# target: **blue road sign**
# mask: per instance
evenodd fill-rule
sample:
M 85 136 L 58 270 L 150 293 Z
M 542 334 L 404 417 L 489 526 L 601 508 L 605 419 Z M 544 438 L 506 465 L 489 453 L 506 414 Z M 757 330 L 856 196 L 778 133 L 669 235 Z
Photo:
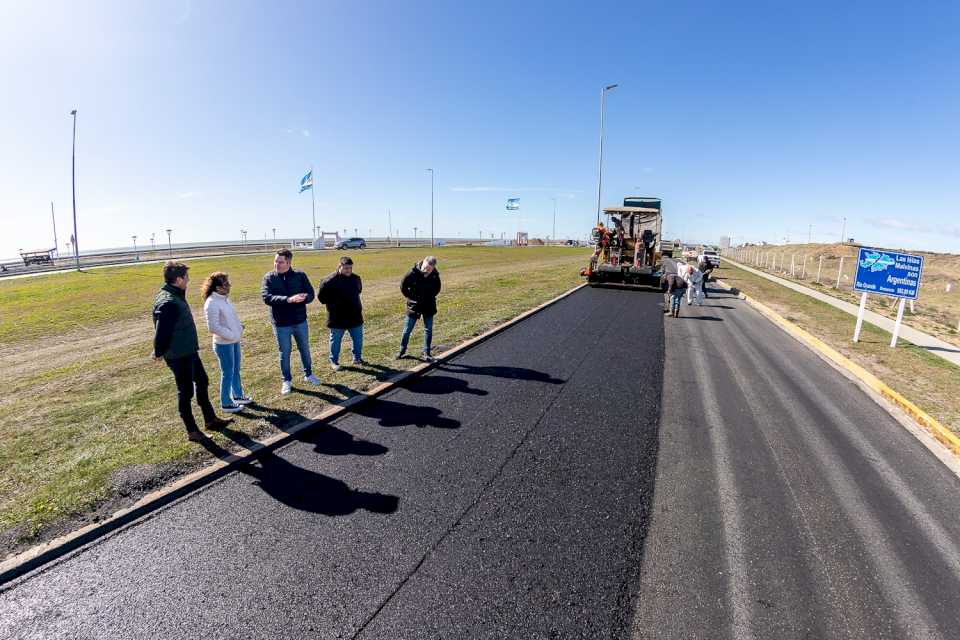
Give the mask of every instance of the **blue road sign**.
M 854 289 L 859 292 L 873 293 L 898 298 L 917 300 L 923 265 L 923 256 L 899 253 L 867 248 L 860 248 Z

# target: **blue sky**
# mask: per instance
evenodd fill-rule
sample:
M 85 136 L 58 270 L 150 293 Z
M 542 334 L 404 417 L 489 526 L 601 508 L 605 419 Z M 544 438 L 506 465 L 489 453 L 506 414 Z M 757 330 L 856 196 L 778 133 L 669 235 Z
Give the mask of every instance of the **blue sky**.
M 279 237 L 310 236 L 310 194 L 297 195 L 297 182 L 309 166 L 315 166 L 318 226 L 384 235 L 388 209 L 403 236 L 429 228 L 430 166 L 437 171 L 437 236 L 513 233 L 519 222 L 504 211 L 506 197 L 521 197 L 520 225 L 536 236 L 550 235 L 553 199 L 558 203 L 557 236 L 582 237 L 595 217 L 599 92 L 603 84 L 620 83 L 607 97 L 603 203 L 612 204 L 629 194 L 662 196 L 668 232 L 690 240 L 716 242 L 722 234 L 749 241 L 839 240 L 844 216 L 848 236 L 876 245 L 957 251 L 960 240 L 960 127 L 959 3 L 681 3 L 462 3 L 376 2 L 308 3 L 180 2 L 0 4 L 0 257 L 51 245 L 49 202 L 54 200 L 61 244 L 70 232 L 70 109 L 78 108 L 77 197 L 81 249 L 125 245 L 171 226 L 175 242 L 232 239 L 245 227 L 253 240 L 276 228 Z

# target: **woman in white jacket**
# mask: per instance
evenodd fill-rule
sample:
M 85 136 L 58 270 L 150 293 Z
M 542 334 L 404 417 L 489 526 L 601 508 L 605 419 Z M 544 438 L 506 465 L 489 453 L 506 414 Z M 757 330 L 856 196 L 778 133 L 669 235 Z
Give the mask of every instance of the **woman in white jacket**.
M 242 410 L 243 406 L 250 403 L 252 399 L 243 393 L 240 374 L 240 343 L 243 327 L 233 306 L 228 297 L 231 286 L 228 274 L 221 272 L 214 272 L 203 282 L 202 291 L 207 328 L 213 336 L 213 346 L 219 361 L 221 370 L 221 383 L 220 387 L 221 407 L 224 412 L 235 413 Z

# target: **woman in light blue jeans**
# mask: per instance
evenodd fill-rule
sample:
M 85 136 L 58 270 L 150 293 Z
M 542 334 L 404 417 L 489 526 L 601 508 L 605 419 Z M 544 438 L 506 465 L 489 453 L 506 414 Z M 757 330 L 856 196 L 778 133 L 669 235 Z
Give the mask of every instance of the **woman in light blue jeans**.
M 228 275 L 222 272 L 215 272 L 208 277 L 202 286 L 202 294 L 205 300 L 204 307 L 207 326 L 213 337 L 213 346 L 221 367 L 221 407 L 223 411 L 233 413 L 238 412 L 253 400 L 244 394 L 240 376 L 240 365 L 241 361 L 240 344 L 243 328 L 235 309 L 228 297 L 231 286 Z

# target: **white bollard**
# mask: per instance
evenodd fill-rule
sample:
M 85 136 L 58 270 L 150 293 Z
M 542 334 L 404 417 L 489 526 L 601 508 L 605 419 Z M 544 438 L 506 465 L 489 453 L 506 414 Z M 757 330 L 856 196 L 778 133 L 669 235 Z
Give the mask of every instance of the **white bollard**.
M 816 281 L 819 285 L 821 282 L 821 277 L 823 262 L 823 256 L 820 256 L 819 263 L 818 271 Z
M 791 257 L 791 277 L 795 278 L 795 255 L 794 253 Z
M 842 273 L 844 258 L 844 256 L 841 256 L 840 261 L 835 289 L 839 289 L 840 281 Z
M 801 276 L 801 280 L 805 279 L 805 274 L 806 264 L 808 257 L 805 257 L 803 263 Z

